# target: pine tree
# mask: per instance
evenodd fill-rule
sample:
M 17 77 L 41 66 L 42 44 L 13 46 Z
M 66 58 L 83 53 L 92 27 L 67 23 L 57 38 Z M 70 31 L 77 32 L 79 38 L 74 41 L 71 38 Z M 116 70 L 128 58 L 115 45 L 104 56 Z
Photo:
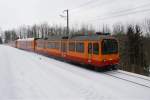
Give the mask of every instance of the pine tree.
M 2 44 L 2 38 L 0 36 L 0 44 Z
M 130 71 L 135 72 L 140 74 L 144 74 L 144 70 L 146 69 L 147 65 L 145 58 L 145 56 L 143 46 L 143 38 L 141 28 L 139 25 L 132 26 L 134 25 L 129 25 L 127 31 L 127 35 L 128 39 L 127 44 L 128 58 L 129 58 L 128 61 L 129 66 L 128 64 L 128 66 L 130 70 Z

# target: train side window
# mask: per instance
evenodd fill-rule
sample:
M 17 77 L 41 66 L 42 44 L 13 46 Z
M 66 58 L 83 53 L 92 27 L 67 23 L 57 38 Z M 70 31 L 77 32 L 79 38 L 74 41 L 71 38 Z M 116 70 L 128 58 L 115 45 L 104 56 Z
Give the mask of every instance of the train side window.
M 55 49 L 59 49 L 59 42 L 55 42 L 54 45 L 55 43 Z
M 73 42 L 71 43 L 69 43 L 69 51 L 75 51 L 75 43 Z
M 53 43 L 52 42 L 48 42 L 47 47 L 47 48 L 51 48 L 49 49 L 53 48 Z
M 92 43 L 88 43 L 88 54 L 92 54 Z
M 78 52 L 83 53 L 84 51 L 84 43 L 76 43 L 76 52 Z
M 55 42 L 48 42 L 48 43 L 47 47 L 51 49 L 54 49 L 55 47 Z
M 65 42 L 61 42 L 61 51 L 63 52 L 67 52 L 67 46 Z
M 98 55 L 99 53 L 99 43 L 93 43 L 93 54 L 94 54 Z

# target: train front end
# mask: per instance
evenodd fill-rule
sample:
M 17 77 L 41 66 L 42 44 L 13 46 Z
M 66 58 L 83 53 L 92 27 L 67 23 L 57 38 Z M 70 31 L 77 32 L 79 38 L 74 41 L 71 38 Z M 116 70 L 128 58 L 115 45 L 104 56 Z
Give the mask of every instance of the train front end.
M 120 58 L 119 57 L 118 42 L 116 39 L 111 38 L 109 39 L 103 39 L 101 42 L 101 66 L 103 66 L 111 68 L 116 68 L 119 63 Z

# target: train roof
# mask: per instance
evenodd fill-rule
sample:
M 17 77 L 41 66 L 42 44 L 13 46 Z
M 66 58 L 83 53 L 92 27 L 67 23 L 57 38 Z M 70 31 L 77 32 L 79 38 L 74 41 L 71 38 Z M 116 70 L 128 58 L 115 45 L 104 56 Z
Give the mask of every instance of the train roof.
M 51 36 L 46 40 L 57 40 L 68 39 L 68 37 L 67 36 L 63 36 L 59 35 L 61 36 Z
M 106 39 L 115 38 L 109 35 L 101 35 L 93 34 L 95 35 L 90 35 L 78 36 L 74 36 L 69 39 L 72 40 L 80 40 L 78 41 L 82 40 L 80 41 L 85 40 L 92 40 L 90 41 L 99 40 Z
M 105 39 L 114 39 L 116 38 L 109 35 L 99 35 L 95 34 L 93 35 L 76 35 L 67 37 L 65 36 L 52 36 L 47 39 L 50 40 L 61 40 L 65 39 L 72 40 L 82 41 L 85 40 L 91 40 L 91 41 Z
M 70 40 L 82 41 L 89 40 L 93 41 L 105 39 L 115 39 L 115 37 L 113 37 L 110 35 L 101 35 L 95 34 L 89 35 L 85 35 L 77 34 L 79 35 L 74 35 L 67 37 L 69 36 L 60 36 L 62 35 L 56 36 L 50 36 L 50 37 L 46 39 L 38 38 L 31 38 L 19 39 L 16 41 L 27 41 L 42 40 L 49 40 L 54 41 L 65 40 L 66 39 L 72 41 Z
M 22 39 L 18 39 L 17 41 L 34 41 L 36 39 L 34 38 L 26 38 Z

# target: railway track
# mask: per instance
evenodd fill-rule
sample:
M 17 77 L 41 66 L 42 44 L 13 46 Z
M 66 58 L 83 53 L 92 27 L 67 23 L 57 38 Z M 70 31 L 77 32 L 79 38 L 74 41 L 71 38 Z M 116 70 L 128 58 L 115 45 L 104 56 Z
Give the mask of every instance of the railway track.
M 134 77 L 145 80 L 150 82 L 150 79 L 145 78 L 134 75 L 125 73 L 120 71 L 115 71 L 118 73 L 119 73 L 130 76 Z
M 125 72 L 115 71 L 110 71 L 112 72 L 107 72 L 103 74 L 110 76 L 114 78 L 120 79 L 125 81 L 139 85 L 147 88 L 150 88 L 150 79 L 148 79 L 141 77 L 130 74 L 124 73 Z

